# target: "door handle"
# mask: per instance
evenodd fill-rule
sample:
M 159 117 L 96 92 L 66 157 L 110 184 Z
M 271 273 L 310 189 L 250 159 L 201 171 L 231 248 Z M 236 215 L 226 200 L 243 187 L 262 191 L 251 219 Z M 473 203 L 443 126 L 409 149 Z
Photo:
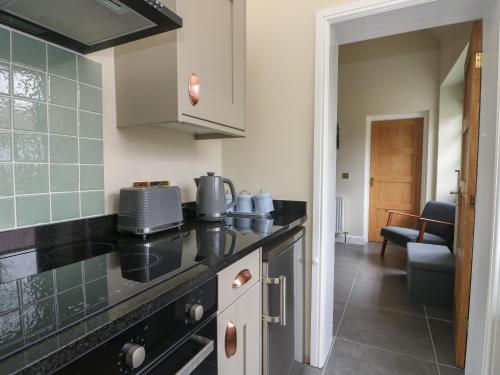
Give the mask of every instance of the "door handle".
M 245 269 L 241 271 L 240 271 L 235 278 L 232 283 L 232 288 L 234 289 L 238 288 L 242 286 L 252 279 L 252 275 L 250 271 L 251 270 Z
M 287 280 L 286 276 L 280 276 L 277 278 L 266 278 L 264 281 L 265 284 L 270 285 L 280 285 L 280 312 L 279 316 L 275 317 L 267 315 L 263 315 L 263 320 L 268 323 L 274 323 L 274 324 L 278 323 L 282 326 L 287 326 L 287 314 L 286 310 L 287 298 L 286 299 L 287 291 Z
M 453 195 L 458 195 L 461 193 L 459 191 L 453 192 L 455 191 L 450 191 L 450 194 Z
M 235 325 L 233 322 L 229 321 L 226 326 L 225 341 L 225 353 L 227 358 L 230 358 L 236 354 L 237 348 L 237 330 Z

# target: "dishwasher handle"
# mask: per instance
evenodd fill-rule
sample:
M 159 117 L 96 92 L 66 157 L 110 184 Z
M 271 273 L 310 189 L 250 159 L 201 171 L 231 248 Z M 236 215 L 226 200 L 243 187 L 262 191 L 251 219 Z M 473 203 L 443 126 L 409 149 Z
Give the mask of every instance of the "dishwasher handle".
M 287 291 L 287 280 L 286 276 L 280 276 L 277 278 L 265 278 L 262 282 L 266 285 L 280 285 L 280 312 L 279 316 L 275 317 L 267 315 L 263 315 L 263 320 L 267 323 L 280 324 L 280 326 L 287 326 L 287 316 L 286 309 L 287 297 L 286 299 Z
M 202 349 L 193 357 L 178 371 L 177 371 L 175 375 L 188 375 L 192 373 L 214 350 L 215 346 L 214 341 L 204 337 L 196 335 L 193 335 L 192 339 L 202 345 L 204 345 Z

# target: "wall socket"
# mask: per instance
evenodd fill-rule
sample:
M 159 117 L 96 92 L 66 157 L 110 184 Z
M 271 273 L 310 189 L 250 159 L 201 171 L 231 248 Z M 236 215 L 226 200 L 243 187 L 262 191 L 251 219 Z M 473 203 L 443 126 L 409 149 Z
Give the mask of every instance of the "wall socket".
M 349 177 L 350 177 L 348 172 L 344 172 L 341 174 L 341 178 L 344 179 L 349 179 Z

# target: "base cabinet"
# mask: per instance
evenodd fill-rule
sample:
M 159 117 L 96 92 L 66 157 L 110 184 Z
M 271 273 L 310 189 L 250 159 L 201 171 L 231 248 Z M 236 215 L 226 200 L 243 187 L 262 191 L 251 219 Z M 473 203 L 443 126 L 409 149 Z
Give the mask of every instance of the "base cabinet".
M 217 320 L 218 328 L 217 340 L 218 344 L 218 375 L 259 375 L 261 371 L 261 287 L 260 283 L 257 283 L 240 298 L 219 315 Z
M 261 371 L 261 337 L 262 332 L 261 317 L 261 308 L 262 304 L 261 295 L 262 288 L 261 283 L 261 250 L 259 249 L 236 262 L 218 273 L 218 302 L 219 310 L 217 320 L 217 349 L 218 375 L 259 375 Z

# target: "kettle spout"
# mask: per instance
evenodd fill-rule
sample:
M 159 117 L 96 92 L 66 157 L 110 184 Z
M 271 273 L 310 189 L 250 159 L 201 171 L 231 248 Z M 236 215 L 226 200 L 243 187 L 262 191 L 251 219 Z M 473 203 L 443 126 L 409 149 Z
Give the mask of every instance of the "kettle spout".
M 200 178 L 195 178 L 194 180 L 197 187 L 199 186 Z

